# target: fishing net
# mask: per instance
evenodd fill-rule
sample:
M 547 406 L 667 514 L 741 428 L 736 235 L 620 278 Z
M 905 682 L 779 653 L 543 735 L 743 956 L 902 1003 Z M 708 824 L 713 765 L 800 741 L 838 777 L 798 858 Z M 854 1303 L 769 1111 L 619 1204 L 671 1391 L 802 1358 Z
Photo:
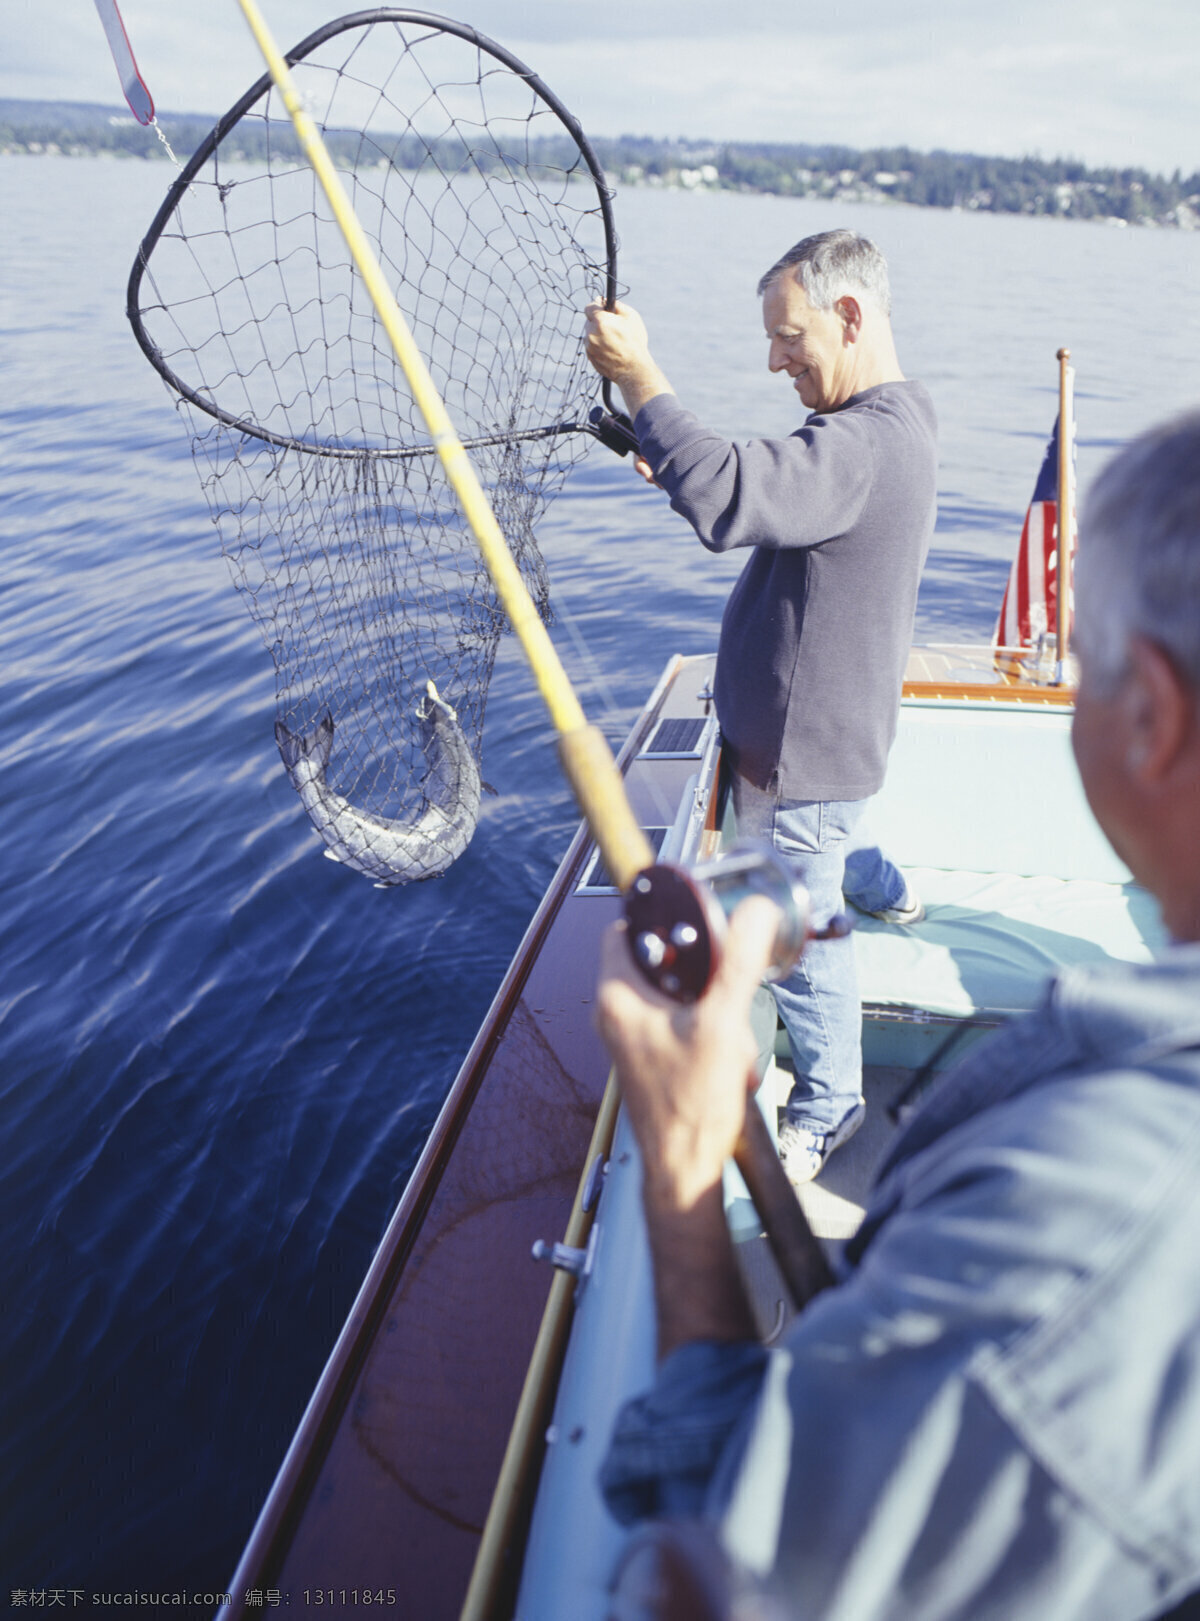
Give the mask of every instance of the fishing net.
M 290 776 L 330 853 L 386 885 L 440 873 L 471 836 L 487 690 L 505 619 L 396 359 L 270 78 L 264 78 L 221 120 L 184 169 L 142 243 L 129 286 L 129 314 L 142 347 L 178 396 L 224 556 L 275 663 L 278 743 Z M 583 357 L 581 311 L 589 299 L 614 295 L 614 243 L 604 179 L 571 115 L 518 60 L 465 26 L 389 8 L 345 18 L 316 32 L 288 55 L 300 94 L 320 130 L 543 618 L 549 618 L 548 582 L 534 529 L 594 430 L 587 418 L 599 385 Z

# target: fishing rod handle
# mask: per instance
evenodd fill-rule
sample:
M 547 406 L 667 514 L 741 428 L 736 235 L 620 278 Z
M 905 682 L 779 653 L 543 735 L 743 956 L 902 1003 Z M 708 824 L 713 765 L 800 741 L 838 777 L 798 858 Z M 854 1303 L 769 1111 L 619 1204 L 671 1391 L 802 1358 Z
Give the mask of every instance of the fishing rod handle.
M 735 1149 L 734 1160 L 750 1195 L 795 1309 L 799 1310 L 817 1294 L 835 1282 L 822 1247 L 813 1232 L 784 1169 L 768 1127 L 754 1098 L 749 1098 L 743 1133 Z

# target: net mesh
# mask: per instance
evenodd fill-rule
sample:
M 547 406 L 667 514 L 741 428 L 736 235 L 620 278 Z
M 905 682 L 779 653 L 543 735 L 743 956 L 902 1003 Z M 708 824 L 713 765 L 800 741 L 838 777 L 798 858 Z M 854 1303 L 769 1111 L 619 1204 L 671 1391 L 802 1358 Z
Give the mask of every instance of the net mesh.
M 264 88 L 186 170 L 173 208 L 140 256 L 131 315 L 144 347 L 178 393 L 221 548 L 275 664 L 280 753 L 329 852 L 384 884 L 437 874 L 462 850 L 478 799 L 478 761 L 488 686 L 505 618 L 388 341 L 274 88 Z M 575 141 L 530 81 L 476 44 L 429 24 L 379 12 L 325 29 L 292 71 L 486 491 L 540 613 L 549 618 L 548 581 L 534 531 L 542 512 L 587 444 L 586 417 L 597 383 L 582 354 L 580 310 L 605 291 L 608 256 L 600 193 Z

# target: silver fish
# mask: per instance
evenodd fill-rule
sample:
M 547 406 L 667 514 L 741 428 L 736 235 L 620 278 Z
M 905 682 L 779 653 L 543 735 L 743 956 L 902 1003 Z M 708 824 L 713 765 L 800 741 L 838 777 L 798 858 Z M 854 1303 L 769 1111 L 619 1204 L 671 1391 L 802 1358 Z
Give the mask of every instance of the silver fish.
M 335 726 L 327 710 L 314 733 L 302 738 L 277 719 L 274 733 L 287 772 L 312 822 L 327 846 L 323 854 L 375 879 L 379 888 L 441 875 L 467 848 L 477 824 L 481 791 L 479 769 L 453 707 L 441 697 L 431 679 L 417 708 L 427 768 L 422 784 L 427 804 L 419 819 L 410 823 L 377 817 L 357 808 L 327 785 L 326 774 Z

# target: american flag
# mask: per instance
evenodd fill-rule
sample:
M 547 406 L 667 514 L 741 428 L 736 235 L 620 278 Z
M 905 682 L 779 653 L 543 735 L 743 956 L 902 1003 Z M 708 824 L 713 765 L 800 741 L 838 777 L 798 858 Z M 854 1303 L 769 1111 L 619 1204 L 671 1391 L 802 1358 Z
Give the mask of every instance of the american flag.
M 993 638 L 993 645 L 998 648 L 1035 648 L 1041 638 L 1057 636 L 1057 538 L 1060 422 L 1056 420 L 1025 519 L 1017 553 L 1010 573 Z M 1073 592 L 1068 599 L 1068 610 L 1073 609 Z

